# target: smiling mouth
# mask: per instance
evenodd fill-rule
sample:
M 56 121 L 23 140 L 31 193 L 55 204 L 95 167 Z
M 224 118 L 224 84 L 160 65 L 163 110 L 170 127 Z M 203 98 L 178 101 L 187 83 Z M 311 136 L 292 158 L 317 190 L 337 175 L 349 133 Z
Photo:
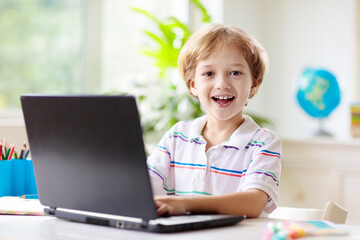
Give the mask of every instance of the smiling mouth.
M 219 104 L 226 104 L 231 102 L 236 98 L 233 96 L 214 96 L 213 95 L 212 100 Z

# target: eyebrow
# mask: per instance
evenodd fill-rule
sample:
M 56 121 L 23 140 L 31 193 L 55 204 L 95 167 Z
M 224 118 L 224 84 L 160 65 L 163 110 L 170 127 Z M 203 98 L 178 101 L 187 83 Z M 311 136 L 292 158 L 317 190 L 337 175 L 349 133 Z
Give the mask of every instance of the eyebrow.
M 210 68 L 216 66 L 216 64 L 209 64 L 203 65 L 199 64 L 198 66 L 202 68 Z M 246 65 L 239 63 L 234 63 L 236 64 L 231 64 L 228 66 L 233 67 L 246 67 Z
M 236 63 L 234 64 L 229 65 L 232 67 L 232 66 L 239 67 L 247 67 L 245 66 L 247 65 L 243 64 Z

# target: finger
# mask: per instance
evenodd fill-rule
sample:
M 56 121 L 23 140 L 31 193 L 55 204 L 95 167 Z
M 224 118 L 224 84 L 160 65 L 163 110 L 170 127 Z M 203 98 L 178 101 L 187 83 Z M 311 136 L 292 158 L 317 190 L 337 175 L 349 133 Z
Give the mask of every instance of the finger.
M 166 207 L 167 209 L 166 205 L 160 205 L 157 209 L 157 214 L 160 215 L 164 215 L 162 214 L 166 213 L 167 210 Z
M 158 200 L 154 200 L 154 203 L 157 209 L 158 208 L 164 203 Z
M 168 198 L 168 196 L 154 196 L 154 200 L 156 201 L 159 200 L 163 200 Z
M 163 204 L 164 205 L 160 205 L 157 210 L 157 214 L 160 216 L 168 215 L 169 213 L 169 209 L 167 205 Z

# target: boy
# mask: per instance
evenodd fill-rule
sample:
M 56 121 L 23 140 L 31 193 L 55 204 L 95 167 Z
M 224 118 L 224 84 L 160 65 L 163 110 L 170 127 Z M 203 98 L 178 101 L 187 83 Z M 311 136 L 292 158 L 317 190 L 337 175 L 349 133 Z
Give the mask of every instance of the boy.
M 158 215 L 178 215 L 190 212 L 246 215 L 250 217 L 258 217 L 262 213 L 271 213 L 277 205 L 281 161 L 281 140 L 272 131 L 260 128 L 250 117 L 243 115 L 243 111 L 249 99 L 255 95 L 263 79 L 267 64 L 267 56 L 261 45 L 250 35 L 236 27 L 228 27 L 217 24 L 210 24 L 198 32 L 192 35 L 183 47 L 178 60 L 179 69 L 191 95 L 198 98 L 207 115 L 188 122 L 180 122 L 174 125 L 163 137 L 147 161 L 153 188 Z

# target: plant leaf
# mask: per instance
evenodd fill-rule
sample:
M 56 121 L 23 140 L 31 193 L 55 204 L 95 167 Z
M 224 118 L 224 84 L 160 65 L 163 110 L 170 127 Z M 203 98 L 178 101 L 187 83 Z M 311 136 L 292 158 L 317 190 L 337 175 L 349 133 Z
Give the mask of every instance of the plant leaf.
M 207 23 L 211 22 L 211 17 L 208 13 L 206 9 L 203 5 L 200 0 L 190 0 L 190 2 L 194 4 L 197 8 L 198 7 L 202 14 L 203 15 L 202 22 Z
M 132 11 L 133 10 L 141 14 L 142 14 L 147 17 L 154 22 L 158 24 L 162 24 L 161 23 L 154 15 L 147 11 L 143 9 L 135 7 L 132 7 Z
M 152 39 L 157 42 L 161 45 L 165 44 L 164 43 L 163 39 L 162 39 L 154 33 L 150 32 L 151 31 L 144 30 L 143 32 Z

